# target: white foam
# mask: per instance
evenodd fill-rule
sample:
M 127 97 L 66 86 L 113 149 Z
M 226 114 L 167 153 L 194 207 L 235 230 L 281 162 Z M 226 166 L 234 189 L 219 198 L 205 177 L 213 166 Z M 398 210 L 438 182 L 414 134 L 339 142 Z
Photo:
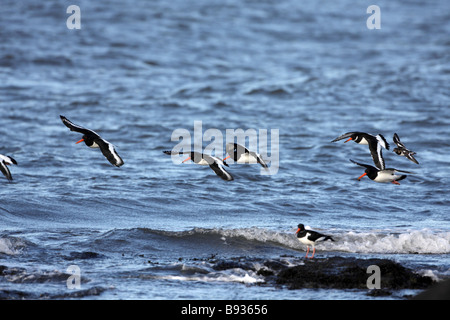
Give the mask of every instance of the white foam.
M 25 245 L 25 244 L 21 239 L 15 238 L 0 238 L 0 254 L 15 255 L 20 253 Z
M 421 230 L 373 230 L 365 232 L 344 231 L 336 230 L 322 231 L 334 238 L 335 242 L 327 241 L 317 245 L 317 249 L 332 251 L 339 251 L 355 253 L 396 253 L 409 254 L 413 253 L 428 254 L 450 254 L 450 231 L 423 229 Z M 242 228 L 238 229 L 216 229 L 212 232 L 217 232 L 224 238 L 242 237 L 248 240 L 264 242 L 273 242 L 289 248 L 302 250 L 304 247 L 296 238 L 295 232 L 281 232 L 258 228 Z
M 340 236 L 336 236 L 336 242 L 333 246 L 335 250 L 360 253 L 398 253 L 409 254 L 413 253 L 428 254 L 445 254 L 450 253 L 450 232 L 435 232 L 425 229 L 423 230 L 404 231 L 400 233 L 392 233 L 370 232 L 362 233 L 348 232 Z
M 234 268 L 223 271 L 217 272 L 213 272 L 206 274 L 180 275 L 168 275 L 156 276 L 156 278 L 161 279 L 167 280 L 188 281 L 213 282 L 235 282 L 247 284 L 253 284 L 257 283 L 264 282 L 264 277 L 258 276 L 255 272 L 241 269 L 239 268 Z

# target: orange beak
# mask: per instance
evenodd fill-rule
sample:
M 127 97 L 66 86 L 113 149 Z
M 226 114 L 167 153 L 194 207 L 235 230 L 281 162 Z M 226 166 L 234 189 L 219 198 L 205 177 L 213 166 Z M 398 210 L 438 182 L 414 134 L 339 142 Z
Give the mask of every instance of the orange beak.
M 353 138 L 350 138 L 343 143 L 345 143 L 351 140 L 353 140 Z
M 183 161 L 181 162 L 183 163 L 191 159 L 191 157 L 189 157 Z
M 301 230 L 300 229 L 299 227 L 295 233 L 297 233 Z
M 224 161 L 229 158 L 230 158 L 230 155 L 227 156 L 227 157 L 222 160 Z
M 77 144 L 85 140 L 83 139 L 82 139 L 77 142 L 75 143 Z
M 360 179 L 366 175 L 368 174 L 366 173 L 362 174 L 357 180 L 359 181 Z

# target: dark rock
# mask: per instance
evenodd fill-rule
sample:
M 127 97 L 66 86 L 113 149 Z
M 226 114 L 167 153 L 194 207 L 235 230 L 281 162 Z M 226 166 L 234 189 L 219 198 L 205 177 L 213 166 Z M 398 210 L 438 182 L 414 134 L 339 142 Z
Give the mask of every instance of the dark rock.
M 300 265 L 283 269 L 278 273 L 276 283 L 287 286 L 291 289 L 312 288 L 358 289 L 367 289 L 367 281 L 371 274 L 367 272 L 367 268 L 372 265 L 377 265 L 380 269 L 381 277 L 381 289 L 385 290 L 412 289 L 423 289 L 428 287 L 433 284 L 433 280 L 428 277 L 421 276 L 395 262 L 385 259 L 364 259 L 333 257 L 324 259 L 305 260 L 304 265 Z
M 8 268 L 6 266 L 0 265 L 0 276 L 3 276 L 4 274 L 4 270 L 5 272 Z
M 428 289 L 420 293 L 413 297 L 411 298 L 414 300 L 450 300 L 450 279 L 446 279 L 435 284 Z
M 219 271 L 236 268 L 240 268 L 246 270 L 251 270 L 255 271 L 254 268 L 251 263 L 242 262 L 233 260 L 221 260 L 214 264 L 212 267 L 214 270 Z
M 369 296 L 375 297 L 388 296 L 392 295 L 392 292 L 388 290 L 384 289 L 371 289 L 373 290 L 368 290 L 370 291 L 366 294 Z
M 286 265 L 283 263 L 279 261 L 275 260 L 268 260 L 264 262 L 264 266 L 265 266 L 273 270 L 278 271 L 286 268 Z
M 0 300 L 22 300 L 31 298 L 33 296 L 29 293 L 17 290 L 0 290 Z
M 85 259 L 94 259 L 101 258 L 104 256 L 100 254 L 95 252 L 85 251 L 83 252 L 70 252 L 70 256 L 66 257 L 65 256 L 66 260 Z
M 260 275 L 266 277 L 273 276 L 275 274 L 272 270 L 263 268 L 262 268 L 257 271 L 257 275 Z

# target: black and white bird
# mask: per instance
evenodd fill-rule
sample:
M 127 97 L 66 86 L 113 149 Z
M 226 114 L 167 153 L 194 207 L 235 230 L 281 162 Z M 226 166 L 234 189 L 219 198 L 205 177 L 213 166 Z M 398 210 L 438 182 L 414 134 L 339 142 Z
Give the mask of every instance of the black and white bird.
M 395 133 L 394 132 L 393 141 L 397 146 L 398 147 L 393 149 L 393 152 L 400 156 L 404 156 L 408 159 L 412 161 L 417 164 L 419 164 L 419 162 L 415 159 L 414 155 L 417 153 L 406 148 L 405 146 L 400 140 L 399 136 Z
M 225 170 L 224 166 L 229 167 L 227 163 L 218 158 L 198 152 L 182 152 L 164 151 L 162 152 L 168 155 L 172 155 L 185 154 L 190 156 L 184 160 L 183 163 L 190 160 L 199 165 L 209 166 L 218 176 L 224 180 L 229 181 L 235 180 L 234 179 L 231 174 Z
M 229 158 L 233 159 L 236 162 L 240 164 L 254 164 L 258 163 L 264 168 L 269 169 L 266 163 L 263 159 L 260 154 L 249 150 L 245 147 L 239 144 L 235 143 L 227 143 L 226 146 L 226 152 L 228 156 L 222 160 L 224 161 Z
M 403 173 L 407 173 L 411 174 L 411 172 L 405 171 L 400 170 L 392 168 L 388 168 L 381 170 L 370 165 L 364 164 L 359 163 L 350 159 L 350 161 L 358 165 L 366 168 L 364 173 L 358 178 L 358 182 L 362 178 L 367 175 L 370 179 L 376 182 L 383 183 L 388 183 L 390 182 L 394 184 L 400 185 L 399 181 L 404 179 L 408 176 L 404 175 L 396 175 L 397 172 Z
M 331 236 L 322 234 L 316 231 L 311 230 L 309 229 L 305 229 L 304 225 L 303 224 L 299 224 L 296 232 L 297 238 L 299 241 L 307 246 L 307 250 L 305 258 L 308 258 L 309 250 L 311 245 L 313 249 L 313 254 L 309 258 L 313 258 L 315 253 L 315 244 L 318 242 L 322 242 L 327 240 L 334 241 L 335 241 Z
M 8 181 L 12 181 L 13 179 L 9 169 L 7 166 L 10 165 L 14 164 L 17 165 L 17 164 L 16 160 L 9 156 L 1 155 L 0 153 L 0 170 L 7 179 Z
M 385 169 L 385 164 L 382 153 L 382 147 L 388 150 L 390 146 L 386 140 L 383 135 L 379 134 L 375 136 L 367 133 L 359 132 L 349 132 L 342 135 L 331 141 L 331 142 L 335 142 L 343 139 L 348 138 L 345 143 L 351 140 L 359 144 L 368 145 L 371 155 L 376 167 L 381 170 Z
M 72 131 L 78 132 L 83 134 L 82 139 L 75 143 L 77 144 L 84 141 L 87 146 L 91 148 L 100 148 L 102 153 L 107 159 L 110 163 L 117 167 L 123 166 L 124 162 L 121 158 L 116 151 L 114 146 L 109 142 L 103 139 L 95 132 L 91 130 L 75 124 L 60 114 L 61 121 Z

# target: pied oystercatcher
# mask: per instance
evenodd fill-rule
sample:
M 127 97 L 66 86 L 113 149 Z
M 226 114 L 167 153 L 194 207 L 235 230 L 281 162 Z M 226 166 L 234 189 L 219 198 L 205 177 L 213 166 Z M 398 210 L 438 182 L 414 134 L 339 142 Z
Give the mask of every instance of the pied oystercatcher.
M 348 138 L 345 143 L 351 140 L 353 140 L 355 143 L 369 145 L 369 149 L 371 153 L 372 158 L 375 164 L 378 169 L 383 170 L 385 167 L 384 159 L 383 159 L 381 147 L 385 148 L 385 149 L 389 150 L 389 145 L 385 138 L 380 134 L 375 136 L 367 133 L 359 132 L 349 132 L 342 135 L 331 141 L 331 142 L 335 142 L 343 139 Z
M 202 165 L 208 165 L 218 176 L 224 180 L 229 181 L 235 180 L 234 179 L 231 174 L 226 171 L 223 166 L 228 166 L 228 164 L 220 159 L 219 158 L 208 155 L 198 152 L 183 152 L 163 151 L 164 154 L 171 155 L 186 154 L 190 156 L 182 162 L 190 160 L 197 164 Z
M 388 168 L 381 170 L 370 165 L 362 164 L 357 162 L 350 159 L 350 161 L 358 165 L 366 168 L 365 173 L 358 178 L 358 182 L 362 178 L 367 175 L 370 179 L 376 182 L 383 183 L 388 183 L 390 182 L 394 184 L 400 185 L 399 181 L 404 179 L 408 176 L 404 175 L 396 175 L 395 172 L 407 173 L 411 174 L 411 172 L 405 171 L 400 170 L 392 168 Z
M 1 155 L 0 153 L 0 170 L 4 175 L 7 179 L 8 181 L 12 181 L 13 179 L 9 169 L 7 166 L 7 165 L 11 165 L 13 164 L 17 165 L 17 164 L 16 160 L 9 156 Z
M 297 238 L 299 241 L 307 246 L 307 250 L 305 258 L 308 258 L 309 250 L 311 245 L 313 248 L 313 253 L 311 257 L 309 257 L 309 258 L 313 258 L 315 253 L 315 246 L 316 242 L 320 242 L 328 240 L 333 241 L 335 241 L 331 236 L 322 234 L 316 231 L 310 230 L 305 228 L 303 224 L 299 224 L 296 232 Z
M 75 143 L 77 144 L 84 141 L 87 146 L 91 148 L 100 148 L 102 153 L 108 160 L 112 164 L 117 167 L 121 167 L 124 163 L 123 161 L 116 151 L 113 145 L 109 142 L 103 139 L 95 132 L 75 124 L 60 114 L 61 121 L 72 131 L 78 132 L 83 134 L 82 139 Z
M 237 163 L 252 164 L 259 163 L 263 167 L 267 169 L 268 167 L 266 163 L 262 158 L 261 155 L 249 150 L 245 147 L 239 144 L 235 143 L 227 143 L 226 146 L 226 153 L 229 155 L 223 159 L 225 162 L 226 159 L 231 158 Z

